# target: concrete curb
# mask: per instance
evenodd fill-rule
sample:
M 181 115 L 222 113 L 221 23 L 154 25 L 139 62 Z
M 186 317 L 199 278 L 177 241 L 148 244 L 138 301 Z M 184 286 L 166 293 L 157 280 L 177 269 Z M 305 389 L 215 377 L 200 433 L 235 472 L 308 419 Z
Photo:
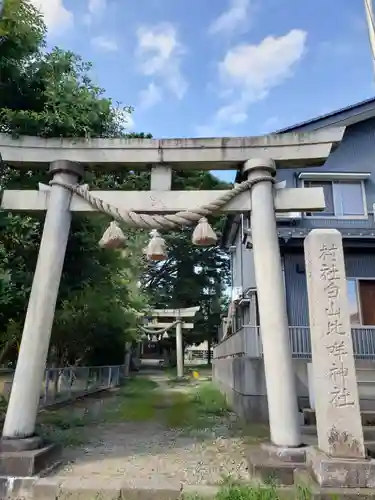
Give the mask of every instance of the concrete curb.
M 124 479 L 104 476 L 90 477 L 57 477 L 31 478 L 22 478 L 3 479 L 2 488 L 0 492 L 0 498 L 19 500 L 116 500 L 179 500 L 185 496 L 191 497 L 195 496 L 213 498 L 220 489 L 215 486 L 189 485 L 165 484 L 159 485 L 157 477 L 144 487 L 133 487 Z

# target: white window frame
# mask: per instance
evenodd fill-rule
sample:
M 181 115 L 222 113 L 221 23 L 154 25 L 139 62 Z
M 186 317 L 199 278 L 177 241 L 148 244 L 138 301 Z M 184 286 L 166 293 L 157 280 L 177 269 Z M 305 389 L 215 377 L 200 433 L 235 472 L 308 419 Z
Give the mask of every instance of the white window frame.
M 347 179 L 323 178 L 321 179 L 318 178 L 310 180 L 301 179 L 302 187 L 305 187 L 305 182 L 332 182 L 332 195 L 333 193 L 333 187 L 334 183 L 346 182 L 357 183 L 361 186 L 362 199 L 364 214 L 362 215 L 307 215 L 306 211 L 303 218 L 312 219 L 329 219 L 352 220 L 363 220 L 368 219 L 369 214 L 368 212 L 366 195 L 365 184 L 363 179 Z M 333 195 L 333 205 L 335 211 L 335 198 Z
M 375 281 L 375 277 L 346 277 L 346 281 L 350 281 L 355 282 L 356 296 L 358 310 L 360 323 L 357 326 L 356 324 L 350 325 L 352 329 L 353 328 L 374 328 L 375 326 L 375 325 L 365 325 L 363 324 L 362 313 L 362 309 L 360 301 L 360 297 L 359 282 L 362 281 Z

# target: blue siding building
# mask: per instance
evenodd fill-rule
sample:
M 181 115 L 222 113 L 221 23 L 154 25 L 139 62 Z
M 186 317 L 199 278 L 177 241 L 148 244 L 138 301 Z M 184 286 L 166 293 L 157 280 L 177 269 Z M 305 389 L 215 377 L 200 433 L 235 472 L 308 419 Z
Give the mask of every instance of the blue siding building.
M 306 407 L 308 395 L 307 363 L 311 357 L 306 279 L 303 249 L 304 238 L 312 228 L 337 228 L 343 236 L 354 350 L 357 360 L 357 369 L 367 370 L 365 375 L 356 375 L 360 382 L 363 378 L 364 388 L 360 393 L 362 407 L 374 406 L 363 403 L 367 399 L 375 402 L 375 369 L 371 360 L 375 360 L 375 164 L 375 98 L 276 132 L 280 134 L 288 132 L 312 132 L 326 127 L 346 126 L 343 142 L 331 154 L 323 167 L 280 169 L 277 174 L 278 188 L 289 187 L 322 186 L 325 194 L 326 210 L 318 213 L 292 213 L 278 214 L 278 231 L 285 281 L 291 346 L 296 368 L 298 394 L 305 402 L 301 405 Z M 257 295 L 252 250 L 250 221 L 245 215 L 227 218 L 223 236 L 223 245 L 230 250 L 232 275 L 232 314 L 228 315 L 229 329 L 226 338 L 216 347 L 214 355 L 214 377 L 237 398 L 237 408 L 245 414 L 259 405 L 252 399 L 265 396 L 262 369 L 262 349 L 257 307 Z M 374 385 L 369 394 L 370 381 Z M 252 360 L 250 366 L 244 359 Z

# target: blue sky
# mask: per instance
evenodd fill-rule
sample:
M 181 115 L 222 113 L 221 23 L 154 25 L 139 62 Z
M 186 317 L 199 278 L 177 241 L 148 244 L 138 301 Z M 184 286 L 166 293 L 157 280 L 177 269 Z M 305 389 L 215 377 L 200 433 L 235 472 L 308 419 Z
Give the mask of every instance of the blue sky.
M 114 100 L 134 106 L 135 110 L 129 122 L 129 127 L 136 131 L 150 132 L 156 137 L 239 136 L 263 134 L 374 96 L 373 70 L 364 11 L 363 0 L 71 0 L 32 0 L 43 12 L 49 29 L 48 42 L 79 53 L 84 59 L 93 61 L 93 77 Z

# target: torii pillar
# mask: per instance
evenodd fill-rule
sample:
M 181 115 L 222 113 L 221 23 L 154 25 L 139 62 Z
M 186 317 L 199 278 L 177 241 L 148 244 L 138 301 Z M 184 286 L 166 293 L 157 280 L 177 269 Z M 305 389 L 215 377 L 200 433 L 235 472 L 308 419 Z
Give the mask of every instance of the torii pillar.
M 301 445 L 301 438 L 294 373 L 290 343 L 285 289 L 283 277 L 274 203 L 274 190 L 272 181 L 276 171 L 275 162 L 270 159 L 255 159 L 247 161 L 244 165 L 243 171 L 248 174 L 249 179 L 265 178 L 251 188 L 251 226 L 255 274 L 258 298 L 260 322 L 268 405 L 271 440 L 273 444 L 280 446 L 295 447 Z
M 48 208 L 45 221 L 24 326 L 21 343 L 3 430 L 3 441 L 12 449 L 14 439 L 19 441 L 19 448 L 34 448 L 34 441 L 38 443 L 38 438 L 34 437 L 35 424 L 38 407 L 40 403 L 40 391 L 44 374 L 56 304 L 70 228 L 72 215 L 70 208 L 72 193 L 55 184 L 51 188 Z M 54 180 L 75 183 L 83 176 L 83 169 L 79 164 L 68 161 L 61 160 L 51 163 L 49 171 Z

